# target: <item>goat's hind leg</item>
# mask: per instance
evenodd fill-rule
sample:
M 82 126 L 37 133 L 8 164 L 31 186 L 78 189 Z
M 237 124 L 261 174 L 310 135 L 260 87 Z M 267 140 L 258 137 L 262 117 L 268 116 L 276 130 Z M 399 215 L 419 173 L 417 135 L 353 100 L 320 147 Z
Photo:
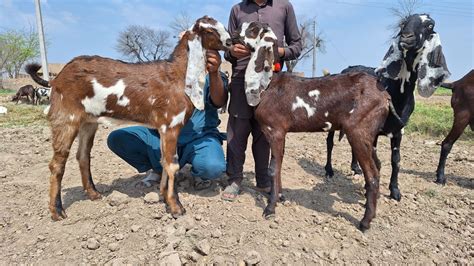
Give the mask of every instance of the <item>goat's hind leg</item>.
M 334 139 L 335 131 L 330 131 L 327 136 L 326 140 L 327 150 L 327 161 L 325 167 L 325 175 L 328 179 L 329 178 L 334 176 L 334 173 L 332 165 L 332 154 L 334 143 Z
M 373 218 L 375 218 L 376 212 L 377 199 L 379 194 L 379 174 L 374 158 L 372 144 L 374 139 L 370 140 L 367 136 L 364 136 L 365 132 L 355 134 L 352 132 L 348 132 L 348 139 L 364 174 L 366 194 L 366 198 L 365 213 L 363 218 L 360 223 L 359 227 L 362 232 L 370 228 L 370 224 Z
M 96 131 L 97 131 L 98 125 L 97 123 L 85 123 L 85 122 L 81 124 L 78 135 L 79 139 L 79 145 L 76 157 L 78 161 L 80 169 L 83 187 L 89 198 L 92 200 L 100 199 L 101 197 L 100 193 L 97 191 L 93 181 L 91 172 L 90 167 L 90 155 L 93 144 Z
M 446 184 L 445 170 L 445 166 L 447 157 L 451 150 L 453 145 L 456 141 L 462 134 L 465 129 L 469 123 L 469 115 L 463 115 L 462 116 L 460 112 L 457 116 L 456 114 L 455 117 L 452 128 L 449 133 L 446 137 L 442 142 L 439 163 L 436 172 L 436 176 L 437 178 L 435 182 L 442 185 Z
M 49 165 L 51 173 L 50 180 L 50 189 L 49 193 L 50 197 L 49 208 L 53 220 L 61 220 L 67 217 L 62 205 L 61 194 L 61 184 L 65 169 L 66 162 L 70 152 L 70 148 L 78 132 L 78 124 L 70 123 L 63 123 L 56 121 L 51 121 L 52 131 L 52 135 L 53 157 Z
M 162 161 L 163 171 L 166 172 L 167 178 L 163 178 L 160 184 L 160 193 L 163 197 L 167 206 L 173 217 L 177 218 L 185 213 L 185 210 L 181 203 L 180 203 L 178 194 L 175 185 L 175 177 L 176 173 L 179 169 L 178 157 L 176 152 L 177 150 L 177 137 L 179 134 L 179 130 L 175 129 L 170 129 L 165 132 L 160 132 L 161 141 L 161 145 Z

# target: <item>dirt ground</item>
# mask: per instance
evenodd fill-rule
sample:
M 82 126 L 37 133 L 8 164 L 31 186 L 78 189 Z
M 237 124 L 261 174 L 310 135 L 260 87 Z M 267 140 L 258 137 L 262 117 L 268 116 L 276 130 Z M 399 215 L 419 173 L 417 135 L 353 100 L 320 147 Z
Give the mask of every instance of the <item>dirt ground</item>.
M 439 155 L 438 139 L 408 134 L 402 141 L 400 186 L 403 197 L 401 203 L 389 199 L 390 150 L 388 138 L 381 138 L 378 150 L 383 164 L 381 175 L 381 196 L 378 202 L 377 216 L 368 232 L 362 233 L 356 228 L 363 215 L 365 199 L 363 178 L 352 176 L 349 165 L 350 149 L 346 140 L 336 144 L 334 151 L 335 178 L 329 179 L 324 178 L 325 148 L 325 134 L 290 134 L 287 138 L 282 179 L 287 202 L 277 206 L 277 219 L 265 221 L 261 215 L 267 200 L 252 189 L 254 185 L 253 162 L 249 146 L 245 169 L 246 173 L 245 190 L 235 203 L 220 201 L 221 188 L 217 184 L 207 190 L 195 192 L 188 178 L 181 182 L 179 188 L 181 200 L 187 211 L 184 217 L 174 220 L 165 211 L 164 204 L 156 201 L 156 188 L 144 189 L 135 188 L 135 184 L 142 176 L 107 149 L 106 138 L 112 128 L 99 128 L 92 154 L 92 170 L 98 190 L 103 194 L 103 200 L 91 201 L 86 198 L 82 188 L 78 166 L 74 156 L 78 142 L 73 145 L 62 186 L 62 195 L 68 218 L 59 222 L 52 222 L 48 211 L 49 161 L 52 154 L 49 127 L 25 127 L 20 128 L 0 128 L 0 264 L 121 264 L 143 264 L 147 263 L 239 265 L 259 263 L 263 265 L 280 264 L 300 265 L 307 264 L 443 264 L 448 263 L 473 264 L 474 258 L 474 207 L 474 145 L 464 142 L 457 142 L 449 156 L 446 171 L 450 183 L 443 187 L 433 183 Z M 223 115 L 222 126 L 224 130 L 227 116 Z

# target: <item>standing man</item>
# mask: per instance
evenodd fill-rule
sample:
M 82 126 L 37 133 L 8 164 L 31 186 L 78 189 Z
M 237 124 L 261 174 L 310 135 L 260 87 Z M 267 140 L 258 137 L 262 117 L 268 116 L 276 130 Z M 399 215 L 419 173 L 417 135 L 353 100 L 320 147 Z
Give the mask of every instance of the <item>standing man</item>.
M 229 177 L 229 185 L 223 192 L 221 196 L 223 200 L 234 201 L 241 190 L 241 183 L 243 179 L 243 168 L 248 138 L 251 132 L 253 138 L 252 151 L 254 158 L 257 189 L 262 192 L 270 192 L 271 180 L 268 174 L 270 147 L 254 117 L 254 107 L 247 104 L 244 85 L 245 71 L 250 58 L 250 50 L 245 46 L 237 43 L 225 55 L 225 59 L 232 63 L 232 80 L 230 88 L 229 118 L 227 128 L 227 173 Z M 301 54 L 301 38 L 293 7 L 289 0 L 244 0 L 233 6 L 230 15 L 228 29 L 231 35 L 246 22 L 258 21 L 268 23 L 278 38 L 278 51 L 282 61 L 294 59 Z

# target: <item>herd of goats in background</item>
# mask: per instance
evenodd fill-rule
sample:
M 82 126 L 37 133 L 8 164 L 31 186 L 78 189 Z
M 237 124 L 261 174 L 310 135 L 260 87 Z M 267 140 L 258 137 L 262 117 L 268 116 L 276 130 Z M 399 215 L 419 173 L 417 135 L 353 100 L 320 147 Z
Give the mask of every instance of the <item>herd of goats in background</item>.
M 242 43 L 248 46 L 252 52 L 250 62 L 246 75 L 246 94 L 249 104 L 256 107 L 255 116 L 272 148 L 269 172 L 273 181 L 270 199 L 263 213 L 265 218 L 274 216 L 277 202 L 282 199 L 281 169 L 284 151 L 286 133 L 291 132 L 329 132 L 326 171 L 326 176 L 334 176 L 331 161 L 334 132 L 339 130 L 346 135 L 353 151 L 352 170 L 364 173 L 366 194 L 365 214 L 360 223 L 360 230 L 366 230 L 375 216 L 377 200 L 379 195 L 380 164 L 376 151 L 378 137 L 382 135 L 389 137 L 391 144 L 391 162 L 390 197 L 396 200 L 401 199 L 398 181 L 401 142 L 404 129 L 415 107 L 414 90 L 424 97 L 430 97 L 439 85 L 453 90 L 451 105 L 454 110 L 454 125 L 442 144 L 436 182 L 440 184 L 446 184 L 444 172 L 446 158 L 453 144 L 469 124 L 474 131 L 474 70 L 460 80 L 452 83 L 442 83 L 449 75 L 439 36 L 434 30 L 435 22 L 428 14 L 416 14 L 404 18 L 400 23 L 399 33 L 395 37 L 379 68 L 352 66 L 338 74 L 315 78 L 304 78 L 285 73 L 273 73 L 271 66 L 275 61 L 276 38 L 269 26 L 261 22 L 244 23 L 245 30 L 230 37 L 222 24 L 207 16 L 198 19 L 192 28 L 186 32 L 175 48 L 169 60 L 161 60 L 146 64 L 127 64 L 116 60 L 99 57 L 80 56 L 69 62 L 55 79 L 49 82 L 38 76 L 39 65 L 31 64 L 26 67 L 27 73 L 39 84 L 53 89 L 42 88 L 36 89 L 31 85 L 22 87 L 14 98 L 31 97 L 33 102 L 51 94 L 51 107 L 47 116 L 52 129 L 52 143 L 54 154 L 49 166 L 51 171 L 49 209 L 54 220 L 60 220 L 67 217 L 61 201 L 61 184 L 70 147 L 75 138 L 79 135 L 79 148 L 77 154 L 84 189 L 91 200 L 101 198 L 93 182 L 90 167 L 90 154 L 98 124 L 104 119 L 110 118 L 140 122 L 157 129 L 160 135 L 163 171 L 160 187 L 160 193 L 173 216 L 177 217 L 185 213 L 175 188 L 175 175 L 178 168 L 175 155 L 177 139 L 179 132 L 191 115 L 194 108 L 202 109 L 202 89 L 199 85 L 199 76 L 203 74 L 205 65 L 202 54 L 204 49 L 228 50 L 231 43 Z M 184 118 L 176 123 L 178 117 Z M 104 91 L 97 91 L 100 86 Z

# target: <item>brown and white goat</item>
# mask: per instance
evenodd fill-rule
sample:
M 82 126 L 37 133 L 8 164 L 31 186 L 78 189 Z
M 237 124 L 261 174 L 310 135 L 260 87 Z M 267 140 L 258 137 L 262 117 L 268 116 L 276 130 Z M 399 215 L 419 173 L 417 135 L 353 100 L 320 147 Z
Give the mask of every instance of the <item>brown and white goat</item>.
M 474 130 L 474 70 L 472 70 L 461 79 L 451 83 L 442 83 L 442 86 L 451 89 L 453 92 L 451 100 L 451 105 L 454 112 L 454 120 L 453 125 L 449 133 L 442 142 L 441 147 L 440 158 L 436 173 L 437 178 L 435 183 L 444 184 L 446 183 L 446 179 L 444 171 L 447 157 L 453 145 L 463 132 L 467 125 L 470 125 L 471 130 Z
M 244 24 L 240 33 L 240 41 L 246 44 L 252 51 L 251 59 L 246 71 L 246 90 L 247 100 L 250 105 L 256 106 L 255 115 L 271 147 L 271 158 L 269 170 L 269 174 L 272 178 L 271 198 L 263 213 L 265 217 L 274 216 L 278 195 L 281 191 L 281 170 L 286 136 L 287 132 L 327 132 L 333 130 L 343 130 L 362 168 L 366 182 L 367 200 L 365 215 L 360 224 L 362 230 L 368 229 L 371 221 L 375 216 L 376 204 L 379 192 L 379 171 L 375 159 L 376 155 L 372 146 L 378 133 L 381 129 L 388 114 L 390 97 L 378 83 L 376 78 L 364 73 L 356 73 L 335 75 L 319 78 L 304 78 L 295 76 L 289 73 L 280 73 L 272 75 L 272 65 L 274 61 L 276 38 L 269 26 L 258 22 L 253 22 L 249 24 Z
M 61 182 L 71 145 L 78 134 L 79 146 L 76 157 L 79 163 L 83 186 L 89 198 L 93 200 L 101 197 L 93 182 L 90 167 L 90 154 L 98 124 L 108 118 L 138 122 L 157 129 L 160 133 L 163 173 L 160 185 L 160 192 L 174 217 L 182 215 L 185 211 L 179 200 L 174 184 L 175 174 L 179 167 L 176 152 L 177 139 L 181 129 L 192 114 L 194 107 L 204 109 L 204 102 L 202 90 L 205 74 L 205 49 L 221 50 L 228 49 L 231 44 L 230 37 L 223 25 L 212 18 L 206 16 L 197 20 L 193 27 L 185 33 L 174 50 L 169 60 L 146 63 L 129 63 L 97 56 L 80 56 L 69 62 L 54 80 L 49 83 L 38 76 L 36 72 L 39 68 L 38 64 L 28 65 L 26 69 L 35 81 L 44 86 L 52 87 L 51 104 L 48 116 L 52 131 L 52 142 L 54 154 L 49 166 L 51 172 L 49 209 L 54 220 L 60 220 L 66 217 L 61 200 Z

